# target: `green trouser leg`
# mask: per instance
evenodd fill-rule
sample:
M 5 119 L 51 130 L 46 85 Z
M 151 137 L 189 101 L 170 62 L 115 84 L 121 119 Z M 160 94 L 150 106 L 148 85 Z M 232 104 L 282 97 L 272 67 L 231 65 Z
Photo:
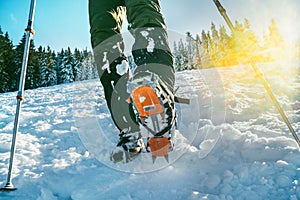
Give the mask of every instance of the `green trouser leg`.
M 126 86 L 129 76 L 128 68 L 124 67 L 124 62 L 126 58 L 123 53 L 124 47 L 121 31 L 125 9 L 126 8 L 130 31 L 135 39 L 132 52 L 135 62 L 138 66 L 134 73 L 141 74 L 145 71 L 154 72 L 160 76 L 173 91 L 174 79 L 173 61 L 167 41 L 167 36 L 164 21 L 160 11 L 159 0 L 89 0 L 90 32 L 92 45 L 101 83 L 102 83 L 109 110 L 117 127 L 121 130 L 128 128 L 133 132 L 139 130 L 132 107 L 126 101 L 129 96 Z
M 115 124 L 120 131 L 129 128 L 134 132 L 139 130 L 139 126 L 134 117 L 132 106 L 125 101 L 130 96 L 127 92 L 126 84 L 128 80 L 129 73 L 128 68 L 124 68 L 124 62 L 126 58 L 123 53 L 124 46 L 121 34 L 121 29 L 123 22 L 123 18 L 125 11 L 124 2 L 115 0 L 89 0 L 89 9 L 90 25 L 91 41 L 94 53 L 95 61 L 98 69 L 99 77 L 104 89 L 105 98 L 113 120 Z
M 132 49 L 132 54 L 134 58 L 135 64 L 138 66 L 134 72 L 134 74 L 138 74 L 142 72 L 149 71 L 159 75 L 161 79 L 168 85 L 170 90 L 173 91 L 174 83 L 175 81 L 173 63 L 173 57 L 169 48 L 167 37 L 166 27 L 163 16 L 160 11 L 160 5 L 159 0 L 125 0 L 125 3 L 127 11 L 127 18 L 129 25 L 129 30 L 135 39 Z

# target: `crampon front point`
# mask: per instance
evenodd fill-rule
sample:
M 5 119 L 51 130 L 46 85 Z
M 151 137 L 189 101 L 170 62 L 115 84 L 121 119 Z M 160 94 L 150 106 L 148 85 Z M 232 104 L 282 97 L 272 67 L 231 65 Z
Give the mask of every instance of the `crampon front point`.
M 169 158 L 168 155 L 171 145 L 171 144 L 170 140 L 166 137 L 162 136 L 163 137 L 151 137 L 148 142 L 147 146 L 150 148 L 150 151 L 152 155 L 153 164 L 154 163 L 157 157 L 163 157 L 165 158 L 167 162 L 169 162 Z

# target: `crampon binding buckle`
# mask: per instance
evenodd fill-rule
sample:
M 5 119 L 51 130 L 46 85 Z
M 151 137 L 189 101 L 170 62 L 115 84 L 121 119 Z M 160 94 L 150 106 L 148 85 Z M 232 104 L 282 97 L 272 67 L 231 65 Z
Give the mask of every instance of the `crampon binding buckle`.
M 132 95 L 133 101 L 139 114 L 140 119 L 142 124 L 145 122 L 145 118 L 156 114 L 160 114 L 163 118 L 164 110 L 160 100 L 159 99 L 152 88 L 150 86 L 144 85 L 146 86 L 141 86 L 137 88 L 134 90 Z

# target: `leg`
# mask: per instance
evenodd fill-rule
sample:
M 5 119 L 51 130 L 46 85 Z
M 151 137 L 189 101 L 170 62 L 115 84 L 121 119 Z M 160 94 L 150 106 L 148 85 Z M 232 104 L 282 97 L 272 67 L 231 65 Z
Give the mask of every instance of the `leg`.
M 139 77 L 147 78 L 147 74 L 156 74 L 159 78 L 157 83 L 153 75 L 152 81 L 157 85 L 153 89 L 161 102 L 163 102 L 163 114 L 159 115 L 157 113 L 150 116 L 144 117 L 141 121 L 153 135 L 161 136 L 167 133 L 172 133 L 176 120 L 176 111 L 174 101 L 174 86 L 175 78 L 173 64 L 173 57 L 169 47 L 165 22 L 160 10 L 160 0 L 125 0 L 125 3 L 127 11 L 127 17 L 129 25 L 129 29 L 135 40 L 132 50 L 132 55 L 137 66 L 133 74 L 133 79 L 140 80 Z M 152 98 L 149 91 L 147 98 L 144 102 L 152 102 L 152 105 L 149 104 L 147 109 L 153 109 L 153 102 L 157 101 L 153 94 Z M 140 108 L 138 112 L 146 116 L 146 113 Z M 136 98 L 136 106 L 142 103 Z M 151 113 L 162 112 L 160 111 L 156 111 Z M 159 106 L 157 106 L 157 110 L 159 110 Z M 148 103 L 144 103 L 145 106 Z
M 144 71 L 149 71 L 154 73 L 160 76 L 160 79 L 164 81 L 171 91 L 173 91 L 174 83 L 175 81 L 173 65 L 173 57 L 170 50 L 167 39 L 166 25 L 165 24 L 164 19 L 160 11 L 160 7 L 159 0 L 125 0 L 125 3 L 127 11 L 127 17 L 129 24 L 129 29 L 135 39 L 135 42 L 133 46 L 132 52 L 135 62 L 138 66 L 134 74 L 138 74 Z
M 134 116 L 132 108 L 126 101 L 129 96 L 126 91 L 126 84 L 129 77 L 129 71 L 127 61 L 125 55 L 123 54 L 124 46 L 121 34 L 121 29 L 125 10 L 124 5 L 124 1 L 120 0 L 89 0 L 89 11 L 91 40 L 94 53 L 95 61 L 97 65 L 100 80 L 104 88 L 105 97 L 114 122 L 119 130 L 128 129 L 128 128 L 134 131 L 138 130 L 139 128 L 135 120 L 130 116 Z

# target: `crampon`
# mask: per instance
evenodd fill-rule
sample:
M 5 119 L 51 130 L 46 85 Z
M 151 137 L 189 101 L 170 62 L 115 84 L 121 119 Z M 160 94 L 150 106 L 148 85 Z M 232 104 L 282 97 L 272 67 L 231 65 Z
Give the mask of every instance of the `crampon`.
M 154 163 L 157 157 L 164 157 L 169 163 L 168 152 L 173 149 L 173 145 L 171 141 L 172 136 L 176 122 L 176 112 L 174 104 L 174 96 L 173 94 L 164 83 L 160 80 L 158 76 L 154 74 L 151 74 L 148 76 L 132 80 L 128 84 L 128 91 L 131 95 L 127 102 L 132 103 L 134 108 L 137 119 L 140 125 L 146 129 L 151 135 L 147 140 L 146 150 L 151 152 L 152 156 L 153 162 Z

